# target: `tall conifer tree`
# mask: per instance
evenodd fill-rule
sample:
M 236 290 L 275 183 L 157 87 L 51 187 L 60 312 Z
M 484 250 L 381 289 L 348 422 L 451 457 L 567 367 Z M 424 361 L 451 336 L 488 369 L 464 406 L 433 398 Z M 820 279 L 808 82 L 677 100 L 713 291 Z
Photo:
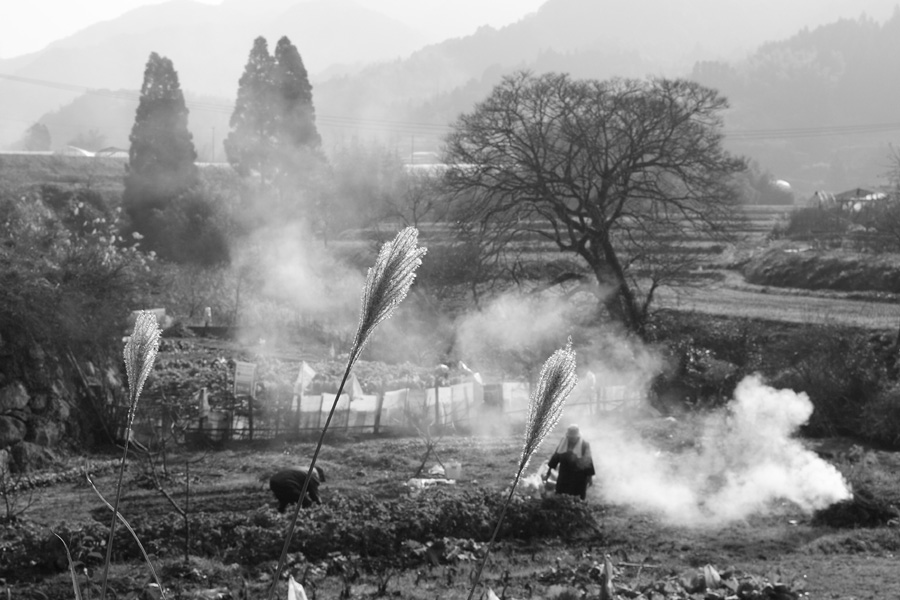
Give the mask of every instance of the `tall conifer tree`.
M 147 62 L 141 94 L 131 135 L 123 204 L 128 220 L 124 234 L 139 233 L 143 236 L 142 247 L 155 251 L 163 258 L 179 261 L 191 261 L 200 256 L 202 261 L 213 262 L 226 253 L 221 239 L 211 239 L 219 234 L 207 232 L 211 212 L 198 194 L 199 178 L 195 161 L 197 157 L 191 134 L 188 129 L 188 111 L 176 72 L 170 59 L 153 52 Z
M 231 130 L 224 142 L 225 151 L 231 165 L 243 176 L 247 176 L 253 171 L 259 172 L 264 181 L 271 177 L 272 167 L 271 162 L 275 151 L 276 135 L 276 108 L 274 82 L 274 62 L 269 53 L 266 39 L 261 36 L 256 38 L 243 74 L 240 78 L 235 106 L 230 122 Z
M 320 151 L 321 139 L 316 127 L 311 85 L 300 53 L 285 35 L 277 43 L 274 54 L 275 64 L 275 81 L 277 104 L 277 146 L 276 161 L 277 183 L 283 196 L 297 197 L 296 192 L 301 189 L 307 189 L 314 185 L 315 176 L 321 168 L 324 158 Z M 314 209 L 309 203 L 314 202 L 307 193 L 305 203 L 307 209 Z M 321 215 L 322 207 L 313 210 Z
M 171 60 L 152 52 L 146 65 L 139 103 L 130 138 L 129 161 L 125 180 L 124 203 L 126 207 L 151 206 L 158 208 L 166 205 L 175 197 L 193 187 L 197 182 L 196 153 L 191 134 L 188 129 L 188 112 L 178 77 Z
M 239 84 L 235 108 L 230 121 L 232 129 L 224 143 L 229 161 L 243 177 L 257 172 L 264 183 L 275 183 L 283 191 L 297 187 L 306 173 L 321 161 L 320 150 L 321 138 L 316 127 L 311 87 L 306 69 L 297 49 L 286 36 L 278 41 L 273 56 L 269 55 L 265 37 L 256 38 Z
M 285 35 L 278 41 L 275 51 L 275 80 L 279 105 L 277 113 L 279 121 L 278 130 L 280 145 L 286 148 L 294 148 L 305 147 L 309 149 L 317 149 L 322 142 L 316 127 L 311 85 L 308 78 L 308 74 L 298 50 Z

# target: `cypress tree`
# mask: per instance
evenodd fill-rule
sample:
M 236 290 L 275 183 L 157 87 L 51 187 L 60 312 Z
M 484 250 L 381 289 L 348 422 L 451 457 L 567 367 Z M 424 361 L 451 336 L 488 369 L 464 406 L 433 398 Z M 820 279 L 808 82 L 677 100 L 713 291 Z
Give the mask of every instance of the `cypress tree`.
M 187 129 L 188 112 L 176 72 L 170 59 L 152 52 L 146 65 L 139 103 L 130 138 L 129 158 L 123 199 L 126 209 L 136 218 L 146 208 L 162 208 L 175 197 L 193 187 L 197 182 L 196 154 L 191 133 Z M 141 223 L 135 223 L 139 231 Z
M 300 53 L 285 35 L 277 43 L 274 54 L 275 64 L 274 82 L 277 107 L 275 112 L 277 121 L 277 145 L 276 162 L 277 182 L 283 195 L 294 195 L 295 190 L 309 187 L 312 177 L 321 166 L 324 160 L 320 150 L 321 138 L 316 127 L 311 85 Z
M 279 143 L 283 148 L 294 148 L 305 147 L 311 149 L 319 148 L 321 139 L 316 127 L 311 85 L 308 78 L 308 74 L 298 50 L 290 41 L 285 35 L 278 41 L 275 51 L 275 81 L 279 106 L 277 111 Z
M 188 111 L 176 72 L 170 59 L 160 56 L 154 51 L 147 62 L 141 94 L 131 135 L 123 203 L 128 222 L 124 229 L 126 235 L 137 232 L 143 236 L 142 247 L 156 252 L 163 258 L 180 261 L 191 261 L 197 249 L 184 250 L 184 241 L 195 242 L 199 237 L 194 230 L 206 224 L 198 222 L 194 206 L 198 201 L 199 176 L 195 162 L 197 156 L 188 127 Z
M 274 62 L 269 53 L 266 39 L 261 36 L 255 39 L 244 72 L 239 81 L 236 104 L 230 120 L 231 131 L 225 140 L 224 145 L 229 162 L 241 176 L 247 177 L 252 171 L 258 172 L 265 181 L 272 171 L 272 159 L 275 149 L 275 130 L 276 126 L 274 88 Z

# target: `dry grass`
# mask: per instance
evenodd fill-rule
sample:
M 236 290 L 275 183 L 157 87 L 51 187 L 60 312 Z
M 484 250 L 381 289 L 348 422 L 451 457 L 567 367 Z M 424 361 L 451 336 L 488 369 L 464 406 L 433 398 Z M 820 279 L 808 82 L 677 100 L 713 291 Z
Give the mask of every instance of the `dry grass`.
M 88 187 L 104 193 L 120 194 L 124 188 L 125 165 L 127 161 L 119 159 L 100 157 L 87 157 L 52 155 L 28 155 L 0 154 L 0 170 L 3 174 L 3 187 L 16 188 L 37 186 L 49 184 L 64 187 Z

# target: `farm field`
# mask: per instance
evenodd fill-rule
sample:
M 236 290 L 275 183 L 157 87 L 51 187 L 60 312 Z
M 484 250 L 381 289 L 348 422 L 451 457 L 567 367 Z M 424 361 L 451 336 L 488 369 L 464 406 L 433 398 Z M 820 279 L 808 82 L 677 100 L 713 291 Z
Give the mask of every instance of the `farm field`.
M 692 311 L 698 313 L 800 323 L 840 325 L 875 330 L 895 330 L 900 324 L 900 303 L 883 297 L 867 299 L 864 294 L 818 292 L 744 284 L 739 274 L 726 271 L 721 281 L 710 281 L 701 286 L 676 290 L 662 288 L 658 293 L 658 306 L 681 311 Z
M 814 523 L 812 516 L 782 498 L 771 501 L 763 510 L 726 524 L 689 526 L 667 523 L 661 516 L 607 500 L 601 472 L 589 492 L 585 521 L 555 522 L 560 516 L 585 515 L 526 495 L 535 490 L 524 485 L 520 508 L 534 506 L 529 526 L 507 536 L 496 548 L 483 580 L 505 598 L 599 597 L 599 572 L 607 555 L 615 569 L 614 581 L 621 597 L 668 598 L 890 598 L 900 593 L 900 528 L 834 528 Z M 305 467 L 315 444 L 309 441 L 169 454 L 166 488 L 179 503 L 184 502 L 185 464 L 189 463 L 193 546 L 189 563 L 183 564 L 181 533 L 170 503 L 161 493 L 148 487 L 146 466 L 135 456 L 129 463 L 121 508 L 149 550 L 172 598 L 260 598 L 266 590 L 289 516 L 274 512 L 275 502 L 264 482 L 266 475 L 281 467 Z M 520 453 L 519 437 L 480 438 L 445 436 L 436 445 L 439 459 L 462 463 L 462 476 L 454 483 L 430 488 L 411 496 L 405 483 L 415 472 L 426 450 L 421 439 L 364 437 L 328 440 L 319 459 L 328 477 L 321 489 L 324 505 L 301 513 L 301 521 L 329 521 L 328 527 L 396 531 L 399 525 L 388 526 L 390 503 L 401 503 L 411 524 L 438 506 L 476 515 L 479 499 L 503 497 Z M 407 541 L 396 554 L 364 556 L 348 547 L 345 551 L 292 553 L 288 572 L 304 583 L 311 598 L 395 597 L 400 598 L 464 598 L 485 539 L 471 536 L 472 524 L 457 522 L 459 534 Z M 77 477 L 39 488 L 26 517 L 39 539 L 48 540 L 51 528 L 69 540 L 76 557 L 95 583 L 100 545 L 76 533 L 80 527 L 107 523 L 108 514 L 90 488 Z M 61 546 L 45 541 L 32 567 L 4 573 L 8 598 L 71 598 L 72 586 L 61 566 L 65 564 Z M 145 564 L 135 558 L 115 563 L 111 584 L 118 597 L 139 597 L 150 578 Z M 686 592 L 705 565 L 712 565 L 724 580 L 746 584 L 740 597 L 725 586 L 694 594 Z M 110 499 L 115 479 L 111 455 L 90 457 L 98 470 L 94 483 Z M 866 470 L 883 475 L 900 467 L 898 455 L 870 450 L 865 455 Z M 528 472 L 536 473 L 556 442 L 556 431 L 543 446 Z M 355 502 L 366 508 L 339 526 L 330 520 Z M 627 424 L 635 434 L 660 430 L 650 421 Z M 663 453 L 674 452 L 671 436 L 655 436 Z M 835 462 L 848 473 L 858 467 L 839 457 Z M 13 529 L 7 525 L 2 538 L 8 552 Z M 830 448 L 848 447 L 842 440 L 828 440 Z M 351 540 L 338 529 L 332 539 Z M 487 510 L 482 517 L 491 521 L 495 515 Z M 243 543 L 244 560 L 235 548 Z M 900 497 L 896 481 L 890 492 Z

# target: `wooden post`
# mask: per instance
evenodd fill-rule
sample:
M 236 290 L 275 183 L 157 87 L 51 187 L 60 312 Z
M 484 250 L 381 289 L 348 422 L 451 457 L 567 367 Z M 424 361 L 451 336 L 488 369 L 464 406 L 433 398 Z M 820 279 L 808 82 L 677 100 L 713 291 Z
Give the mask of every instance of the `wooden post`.
M 377 397 L 375 417 L 373 429 L 373 433 L 377 435 L 379 431 L 384 398 L 384 390 L 383 385 L 380 389 Z
M 439 392 L 440 386 L 439 382 L 436 377 L 435 384 L 435 424 L 436 426 L 440 425 L 440 409 L 439 402 L 440 404 L 439 396 Z
M 254 412 L 253 403 L 254 399 L 252 395 L 248 399 L 248 410 L 249 432 L 249 439 L 252 443 L 253 440 L 254 426 Z
M 296 396 L 297 398 L 297 405 L 295 417 L 295 435 L 299 436 L 301 428 L 302 415 L 303 399 L 303 391 L 301 390 L 300 394 Z M 292 402 L 293 404 L 293 397 Z
M 350 427 L 349 420 L 350 420 L 351 410 L 352 397 L 348 396 L 348 400 L 346 412 L 347 414 L 345 421 L 345 431 L 349 431 Z

